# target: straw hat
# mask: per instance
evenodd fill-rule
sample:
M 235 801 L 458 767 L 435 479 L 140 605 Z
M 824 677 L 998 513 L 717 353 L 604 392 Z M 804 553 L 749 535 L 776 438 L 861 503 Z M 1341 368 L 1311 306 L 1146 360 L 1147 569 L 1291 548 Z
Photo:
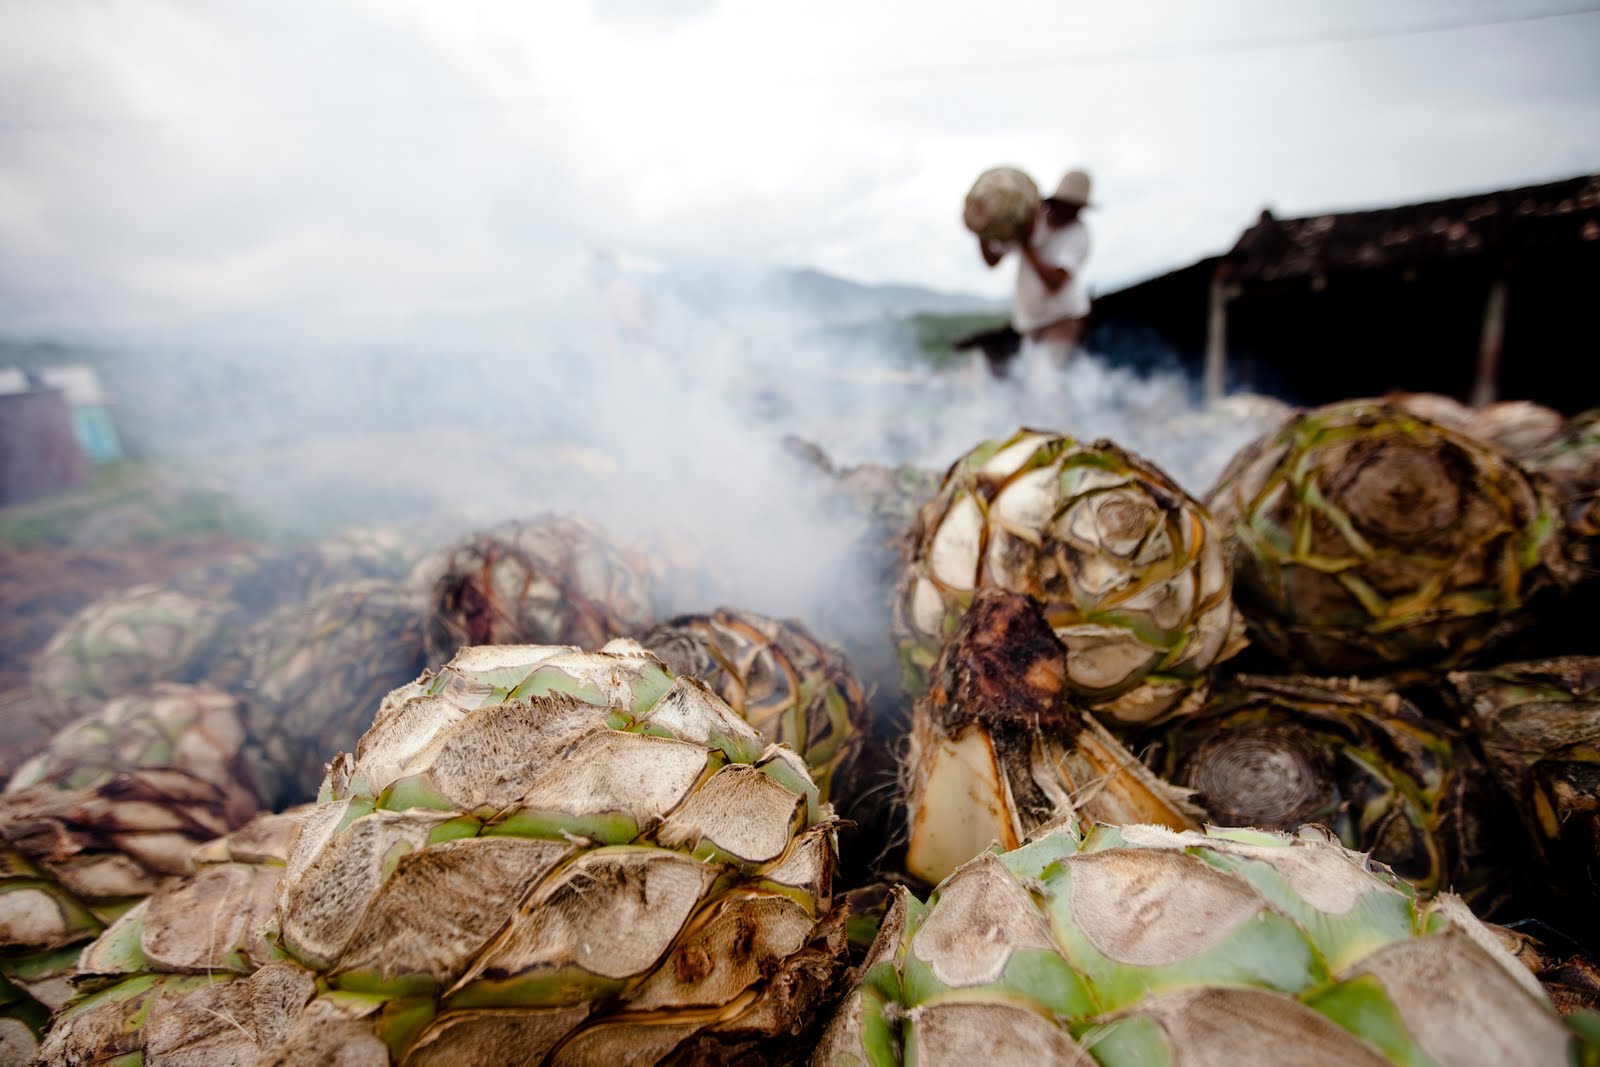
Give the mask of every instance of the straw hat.
M 1091 179 L 1083 170 L 1075 169 L 1067 172 L 1061 179 L 1055 191 L 1049 199 L 1084 207 L 1090 206 Z

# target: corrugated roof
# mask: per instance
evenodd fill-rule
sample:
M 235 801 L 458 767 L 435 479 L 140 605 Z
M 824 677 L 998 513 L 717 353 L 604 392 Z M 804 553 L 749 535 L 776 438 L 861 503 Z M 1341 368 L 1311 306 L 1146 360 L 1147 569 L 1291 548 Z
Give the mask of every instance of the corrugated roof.
M 1554 183 L 1384 209 L 1319 215 L 1295 219 L 1278 219 L 1265 211 L 1257 223 L 1244 232 L 1225 258 L 1235 279 L 1268 281 L 1349 270 L 1361 270 L 1472 256 L 1507 256 L 1568 246 L 1588 246 L 1600 252 L 1600 175 L 1588 175 Z

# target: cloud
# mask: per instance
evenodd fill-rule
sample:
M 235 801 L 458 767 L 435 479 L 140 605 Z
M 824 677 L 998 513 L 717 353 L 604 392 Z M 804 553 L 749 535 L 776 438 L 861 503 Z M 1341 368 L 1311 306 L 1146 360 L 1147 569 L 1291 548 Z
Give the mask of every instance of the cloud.
M 1409 33 L 1442 21 L 1492 20 L 1525 13 L 1493 0 L 1396 8 L 1371 0 L 1319 9 L 1247 1 L 1198 7 L 1173 1 L 1093 11 L 1054 4 L 767 6 L 614 2 L 538 6 L 491 0 L 466 10 L 415 0 L 358 0 L 333 8 L 304 0 L 276 6 L 62 2 L 5 6 L 0 19 L 0 241 L 0 302 L 11 328 L 51 325 L 66 316 L 174 316 L 303 299 L 359 304 L 508 292 L 539 283 L 537 262 L 607 246 L 651 256 L 815 265 L 853 277 L 1005 293 L 1009 271 L 986 272 L 957 221 L 960 199 L 975 173 L 999 161 L 1017 162 L 1046 183 L 1069 164 L 1091 167 L 1101 196 L 1090 280 L 1102 290 L 1221 250 L 1267 203 L 1283 214 L 1396 202 L 1552 178 L 1600 166 L 1600 94 L 1581 17 Z
M 687 25 L 705 17 L 717 7 L 715 0 L 591 0 L 589 7 L 595 21 L 624 36 L 654 40 L 682 29 Z

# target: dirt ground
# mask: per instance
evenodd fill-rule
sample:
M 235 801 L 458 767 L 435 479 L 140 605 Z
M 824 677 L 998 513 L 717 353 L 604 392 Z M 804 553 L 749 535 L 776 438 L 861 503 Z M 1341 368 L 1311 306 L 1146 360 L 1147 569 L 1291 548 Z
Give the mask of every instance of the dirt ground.
M 228 536 L 208 535 L 126 543 L 114 546 L 72 547 L 46 543 L 20 547 L 0 543 L 0 773 L 8 774 L 46 739 L 47 733 L 39 727 L 39 708 L 28 684 L 31 660 L 70 616 L 101 595 L 137 584 L 164 580 L 193 567 L 219 560 L 249 547 L 246 542 Z

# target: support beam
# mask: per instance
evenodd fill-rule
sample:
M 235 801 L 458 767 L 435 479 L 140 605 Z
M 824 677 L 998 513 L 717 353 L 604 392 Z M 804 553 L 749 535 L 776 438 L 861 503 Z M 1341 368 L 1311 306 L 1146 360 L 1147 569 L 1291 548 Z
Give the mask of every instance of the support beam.
M 1477 365 L 1477 372 L 1470 399 L 1472 406 L 1479 407 L 1495 402 L 1498 398 L 1499 378 L 1506 309 L 1507 287 L 1503 274 L 1490 285 L 1486 304 Z
M 1204 373 L 1204 397 L 1207 405 L 1216 404 L 1223 396 L 1226 374 L 1227 305 L 1231 295 L 1228 283 L 1226 264 L 1218 264 L 1211 281 Z

